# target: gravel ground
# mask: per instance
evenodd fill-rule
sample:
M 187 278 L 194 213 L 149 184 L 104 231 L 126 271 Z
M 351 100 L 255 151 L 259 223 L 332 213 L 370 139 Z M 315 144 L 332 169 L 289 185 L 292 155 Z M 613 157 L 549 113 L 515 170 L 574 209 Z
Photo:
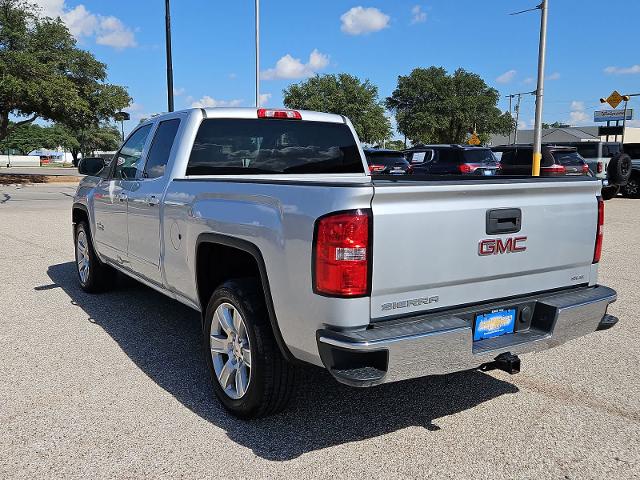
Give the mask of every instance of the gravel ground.
M 319 477 L 362 478 L 613 479 L 640 478 L 640 383 L 638 376 L 640 341 L 639 306 L 640 230 L 639 201 L 620 198 L 607 202 L 605 244 L 601 269 L 601 282 L 618 290 L 619 300 L 609 311 L 622 319 L 614 329 L 585 337 L 550 351 L 523 356 L 523 372 L 512 377 L 502 372 L 466 372 L 361 390 L 338 385 L 321 370 L 305 370 L 296 399 L 285 413 L 261 421 L 243 422 L 228 416 L 212 397 L 200 348 L 198 314 L 130 280 L 120 279 L 117 290 L 96 297 L 82 293 L 76 284 L 70 226 L 71 185 L 0 186 L 0 478 L 137 478 L 148 477 L 229 478 Z

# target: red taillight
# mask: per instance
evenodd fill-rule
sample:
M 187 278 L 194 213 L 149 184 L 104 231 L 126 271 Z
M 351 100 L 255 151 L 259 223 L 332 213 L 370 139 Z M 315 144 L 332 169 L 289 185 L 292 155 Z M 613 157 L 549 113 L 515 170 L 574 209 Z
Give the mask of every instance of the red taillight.
M 583 174 L 587 174 L 589 171 L 589 166 L 587 164 L 583 164 L 582 167 L 582 172 Z
M 290 119 L 301 120 L 302 118 L 300 112 L 293 110 L 285 110 L 263 109 L 258 109 L 257 112 L 258 118 L 281 119 Z
M 598 196 L 598 218 L 596 238 L 593 259 L 593 263 L 598 263 L 601 257 L 603 237 L 604 231 L 604 202 L 602 198 Z
M 465 174 L 471 173 L 473 171 L 473 167 L 472 167 L 468 164 L 461 164 L 458 166 L 460 173 Z
M 562 165 L 555 164 L 555 165 L 550 166 L 541 168 L 541 171 L 547 174 L 563 175 L 566 174 L 566 168 Z
M 386 166 L 382 165 L 369 165 L 369 169 L 370 173 L 378 173 L 384 170 Z
M 370 216 L 366 210 L 355 211 L 332 214 L 320 218 L 316 223 L 313 272 L 314 278 L 314 292 L 324 295 L 346 297 L 367 296 L 370 292 L 369 272 L 370 268 L 370 233 L 371 221 Z
M 597 173 L 602 173 L 603 171 L 603 163 L 601 162 L 597 162 Z
M 499 162 L 497 162 L 496 165 L 496 169 L 498 170 L 502 170 L 502 164 Z

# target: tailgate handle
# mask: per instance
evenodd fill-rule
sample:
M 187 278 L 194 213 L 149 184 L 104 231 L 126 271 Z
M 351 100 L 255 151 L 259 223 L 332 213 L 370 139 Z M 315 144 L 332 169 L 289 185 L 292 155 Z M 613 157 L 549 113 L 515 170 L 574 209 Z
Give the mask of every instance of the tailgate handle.
M 486 234 L 499 234 L 516 233 L 520 231 L 521 229 L 522 214 L 520 209 L 516 208 L 506 208 L 502 209 L 498 209 L 488 210 L 486 216 Z

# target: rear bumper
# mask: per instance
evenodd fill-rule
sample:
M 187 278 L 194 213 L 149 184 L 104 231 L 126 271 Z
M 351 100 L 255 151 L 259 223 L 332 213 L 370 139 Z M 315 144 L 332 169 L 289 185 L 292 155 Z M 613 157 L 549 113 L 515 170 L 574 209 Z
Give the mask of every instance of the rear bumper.
M 318 348 L 324 365 L 338 381 L 355 386 L 366 386 L 437 374 L 443 374 L 475 368 L 491 362 L 502 353 L 518 354 L 549 349 L 576 338 L 615 325 L 617 319 L 607 314 L 608 305 L 616 301 L 616 291 L 604 286 L 585 287 L 485 304 L 455 310 L 393 320 L 372 324 L 367 330 L 347 332 L 324 329 L 317 332 Z M 504 307 L 517 308 L 516 333 L 473 342 L 473 325 L 476 314 Z

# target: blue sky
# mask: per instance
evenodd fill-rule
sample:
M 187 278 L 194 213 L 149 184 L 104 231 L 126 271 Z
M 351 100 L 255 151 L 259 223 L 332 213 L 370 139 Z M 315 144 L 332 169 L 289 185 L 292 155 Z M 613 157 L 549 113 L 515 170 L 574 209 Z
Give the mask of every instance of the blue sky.
M 382 99 L 393 91 L 398 75 L 409 74 L 414 67 L 442 66 L 451 72 L 460 66 L 480 75 L 503 95 L 535 90 L 539 18 L 538 11 L 511 17 L 508 13 L 532 7 L 540 0 L 442 0 L 346 1 L 262 0 L 262 91 L 268 106 L 280 106 L 284 87 L 314 74 L 346 72 L 369 79 L 379 87 Z M 544 121 L 565 121 L 575 125 L 592 124 L 593 111 L 601 108 L 598 99 L 616 89 L 623 93 L 640 91 L 640 58 L 636 28 L 640 14 L 640 2 L 628 0 L 550 0 L 546 95 Z M 254 105 L 253 0 L 172 0 L 174 72 L 177 109 L 200 105 Z M 82 46 L 108 65 L 109 81 L 126 86 L 133 98 L 131 129 L 141 117 L 166 110 L 166 87 L 164 41 L 164 2 L 160 0 L 37 0 L 50 15 L 61 15 Z M 534 96 L 523 98 L 521 124 L 529 128 L 533 121 Z M 503 98 L 500 107 L 507 111 L 508 101 Z

